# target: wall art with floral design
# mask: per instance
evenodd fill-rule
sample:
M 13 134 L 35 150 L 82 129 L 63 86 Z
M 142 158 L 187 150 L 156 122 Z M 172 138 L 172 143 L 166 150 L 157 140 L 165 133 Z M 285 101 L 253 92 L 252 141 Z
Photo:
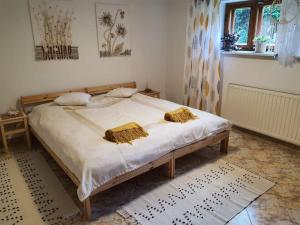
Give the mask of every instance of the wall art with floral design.
M 36 60 L 52 60 L 75 59 L 79 58 L 78 52 L 78 48 L 74 42 L 73 32 L 72 31 L 75 18 L 74 12 L 72 8 L 73 1 L 69 0 L 30 0 L 29 3 L 34 40 L 35 48 L 35 56 Z
M 124 56 L 130 56 L 131 54 L 130 42 L 129 21 L 129 13 L 127 5 L 120 5 L 108 4 L 96 3 L 96 13 L 98 36 L 98 43 L 100 56 L 101 58 L 105 57 Z

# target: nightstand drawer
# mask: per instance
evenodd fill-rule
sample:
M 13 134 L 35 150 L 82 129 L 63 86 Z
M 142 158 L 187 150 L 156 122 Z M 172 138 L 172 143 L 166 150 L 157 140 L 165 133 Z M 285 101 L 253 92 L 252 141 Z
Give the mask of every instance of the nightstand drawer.
M 5 136 L 9 136 L 21 133 L 25 133 L 26 131 L 26 130 L 24 127 L 23 129 L 19 129 L 8 131 L 5 132 Z
M 24 121 L 24 118 L 12 118 L 14 119 L 7 120 L 3 120 L 0 122 L 4 125 L 15 123 L 22 122 Z

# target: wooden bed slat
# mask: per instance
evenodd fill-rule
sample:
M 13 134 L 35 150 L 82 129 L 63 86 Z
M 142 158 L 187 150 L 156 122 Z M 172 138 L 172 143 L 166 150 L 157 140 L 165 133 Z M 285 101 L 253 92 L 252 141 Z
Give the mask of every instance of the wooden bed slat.
M 38 95 L 26 96 L 22 96 L 21 99 L 22 103 L 25 105 L 31 104 L 38 103 L 45 101 L 51 101 L 60 96 L 63 94 L 73 92 L 86 92 L 86 89 L 82 88 L 80 89 L 74 89 L 66 91 L 51 93 L 42 94 Z
M 92 94 L 90 95 L 95 95 L 104 94 L 114 89 L 122 87 L 125 88 L 136 88 L 136 83 L 134 82 L 128 82 L 130 83 L 125 83 L 110 85 L 103 86 L 91 87 L 87 88 L 87 93 Z

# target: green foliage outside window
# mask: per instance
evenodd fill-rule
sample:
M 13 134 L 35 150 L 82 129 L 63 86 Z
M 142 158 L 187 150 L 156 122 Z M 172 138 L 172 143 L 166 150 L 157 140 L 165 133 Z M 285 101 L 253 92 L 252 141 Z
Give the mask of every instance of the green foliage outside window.
M 274 19 L 277 22 L 279 22 L 280 16 L 280 4 L 279 6 L 278 4 L 273 6 L 269 5 L 264 7 L 263 15 L 263 19 L 270 18 L 271 16 L 273 20 Z
M 276 38 L 277 30 L 280 18 L 280 4 L 271 4 L 273 5 L 264 4 L 266 5 L 253 3 L 249 1 L 243 4 L 231 3 L 226 6 L 226 14 L 229 17 L 226 23 L 226 30 L 231 34 L 239 36 L 239 38 L 236 43 L 240 48 L 250 50 L 253 48 L 253 40 L 256 34 L 262 37 L 267 37 L 270 39 L 268 41 L 264 41 L 273 46 L 276 42 Z M 252 29 L 250 31 L 250 25 Z M 259 39 L 256 40 L 259 41 Z
M 248 7 L 244 8 L 240 8 L 236 9 L 234 13 L 235 13 L 234 18 L 235 16 L 234 27 L 234 33 L 240 35 L 240 37 L 238 41 L 236 42 L 239 44 L 246 44 L 248 40 L 249 21 L 250 19 L 250 8 Z
M 268 5 L 269 6 L 264 6 L 263 11 L 263 19 L 261 35 L 265 35 L 270 37 L 270 43 L 274 43 L 273 44 L 276 42 L 277 26 L 278 21 L 279 23 L 280 17 L 280 5 L 272 5 L 274 6 Z

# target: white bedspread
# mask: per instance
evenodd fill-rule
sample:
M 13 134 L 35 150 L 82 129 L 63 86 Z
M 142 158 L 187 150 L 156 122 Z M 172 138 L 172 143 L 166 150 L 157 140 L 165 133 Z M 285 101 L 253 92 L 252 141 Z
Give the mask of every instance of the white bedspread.
M 81 183 L 77 191 L 79 199 L 82 201 L 88 197 L 92 191 L 114 177 L 135 169 L 152 161 L 175 149 L 202 139 L 208 136 L 231 128 L 230 122 L 220 117 L 205 112 L 190 108 L 191 111 L 200 118 L 183 124 L 179 123 L 166 122 L 163 119 L 165 112 L 181 107 L 180 105 L 167 101 L 146 96 L 140 94 L 136 94 L 130 98 L 122 99 L 116 99 L 104 97 L 97 97 L 93 99 L 93 103 L 84 108 L 80 107 L 64 107 L 51 104 L 46 104 L 35 107 L 29 117 L 29 122 L 32 127 L 39 135 L 51 148 L 55 153 L 77 177 Z M 148 137 L 135 140 L 132 145 L 128 144 L 118 144 L 112 143 L 103 139 L 105 130 L 133 121 L 138 123 L 149 133 Z

